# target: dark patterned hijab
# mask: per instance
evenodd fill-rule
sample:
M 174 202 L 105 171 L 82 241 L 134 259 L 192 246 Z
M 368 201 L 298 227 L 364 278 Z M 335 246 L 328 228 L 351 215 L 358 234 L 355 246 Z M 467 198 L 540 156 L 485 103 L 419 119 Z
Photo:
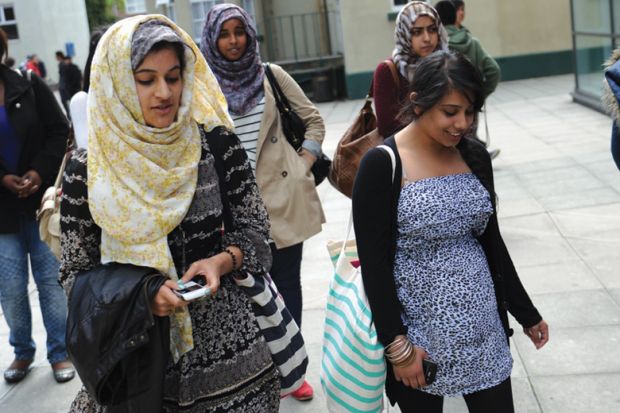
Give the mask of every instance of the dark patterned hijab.
M 228 102 L 229 112 L 235 115 L 243 115 L 256 106 L 261 100 L 264 94 L 263 85 L 264 71 L 259 53 L 256 29 L 253 21 L 246 11 L 234 4 L 226 3 L 214 6 L 207 14 L 201 40 L 201 49 Z M 238 19 L 244 24 L 247 37 L 247 46 L 245 54 L 238 61 L 230 61 L 224 58 L 218 49 L 217 42 L 223 23 L 234 18 Z
M 396 19 L 395 36 L 395 47 L 392 53 L 392 58 L 400 73 L 411 83 L 420 56 L 414 53 L 411 47 L 412 37 L 411 28 L 419 17 L 424 16 L 430 17 L 436 23 L 438 30 L 438 42 L 435 51 L 440 50 L 448 50 L 448 36 L 446 31 L 436 10 L 428 3 L 421 1 L 411 1 L 401 9 Z

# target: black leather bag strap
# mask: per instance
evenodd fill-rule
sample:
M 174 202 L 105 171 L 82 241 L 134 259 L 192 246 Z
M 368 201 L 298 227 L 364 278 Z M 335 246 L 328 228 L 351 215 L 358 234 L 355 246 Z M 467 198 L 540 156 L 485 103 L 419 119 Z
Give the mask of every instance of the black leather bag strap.
M 274 94 L 275 101 L 279 111 L 282 116 L 286 112 L 291 110 L 290 104 L 288 100 L 282 91 L 279 84 L 276 79 L 270 67 L 270 63 L 263 63 L 264 70 Z

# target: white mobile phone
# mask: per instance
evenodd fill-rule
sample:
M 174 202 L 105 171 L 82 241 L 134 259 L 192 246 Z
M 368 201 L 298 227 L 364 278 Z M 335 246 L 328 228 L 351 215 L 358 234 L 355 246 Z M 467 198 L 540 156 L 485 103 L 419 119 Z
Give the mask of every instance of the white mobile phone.
M 209 295 L 211 291 L 209 287 L 199 284 L 193 281 L 188 282 L 184 283 L 185 288 L 178 290 L 174 290 L 175 293 L 185 301 L 192 301 Z

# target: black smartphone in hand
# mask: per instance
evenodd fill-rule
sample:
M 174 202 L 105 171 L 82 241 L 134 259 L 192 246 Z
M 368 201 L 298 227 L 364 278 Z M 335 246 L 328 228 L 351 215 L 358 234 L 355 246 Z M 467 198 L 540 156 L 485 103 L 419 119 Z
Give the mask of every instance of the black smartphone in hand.
M 422 363 L 423 365 L 423 370 L 425 378 L 426 384 L 429 385 L 433 383 L 434 382 L 437 371 L 437 365 L 436 363 L 432 361 L 427 359 L 423 359 Z

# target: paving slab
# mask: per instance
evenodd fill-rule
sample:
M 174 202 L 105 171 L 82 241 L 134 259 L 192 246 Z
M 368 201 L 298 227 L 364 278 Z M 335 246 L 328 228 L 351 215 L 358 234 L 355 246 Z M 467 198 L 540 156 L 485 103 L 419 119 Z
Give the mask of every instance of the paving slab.
M 522 282 L 530 294 L 540 294 L 558 292 L 565 292 L 600 289 L 604 287 L 601 282 L 587 264 L 578 258 L 573 258 L 561 262 L 541 265 L 528 265 L 524 263 L 517 263 L 517 269 Z M 534 303 L 538 303 L 537 299 Z
M 620 374 L 585 374 L 571 375 L 534 377 L 532 380 L 535 393 L 544 413 L 619 413 L 620 409 Z
M 541 294 L 532 294 L 530 289 L 530 294 L 540 313 L 545 315 L 546 319 L 553 324 L 553 329 L 576 327 L 620 325 L 620 308 L 608 290 L 602 289 L 569 291 Z
M 575 252 L 588 266 L 603 285 L 607 289 L 620 288 L 620 254 L 618 254 L 618 249 L 620 245 L 620 241 L 608 241 L 594 240 L 579 238 L 567 238 L 567 241 Z
M 515 333 L 513 340 L 523 360 L 525 369 L 530 377 L 553 375 L 557 376 L 587 374 L 614 374 L 620 372 L 620 325 L 585 326 L 566 328 L 554 328 L 553 319 L 548 319 L 550 326 L 550 340 L 543 350 L 536 350 L 528 337 L 523 334 L 514 323 Z

